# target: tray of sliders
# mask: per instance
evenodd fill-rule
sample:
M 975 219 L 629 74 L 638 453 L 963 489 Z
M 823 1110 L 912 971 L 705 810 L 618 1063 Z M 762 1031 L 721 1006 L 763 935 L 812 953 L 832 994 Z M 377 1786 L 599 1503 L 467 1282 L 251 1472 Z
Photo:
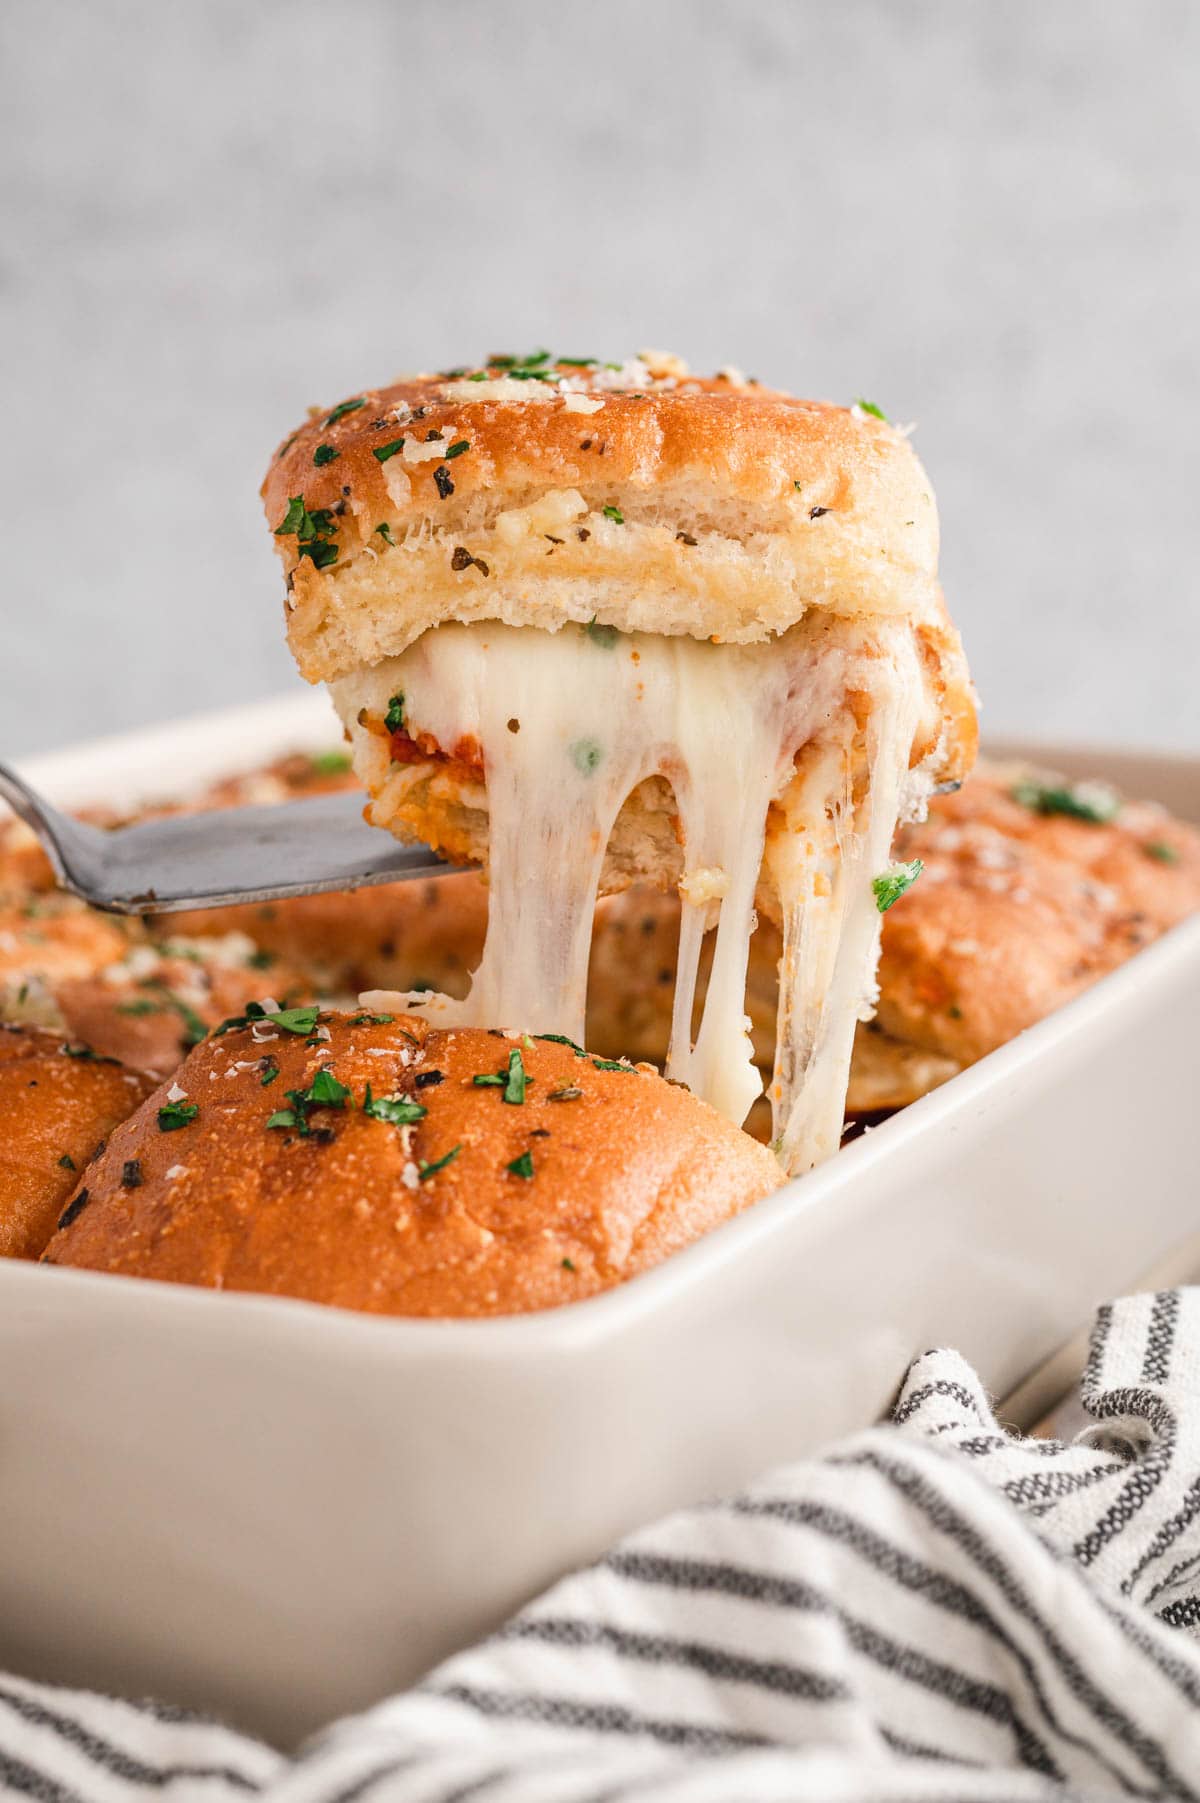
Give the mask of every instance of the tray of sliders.
M 974 692 L 937 584 L 933 494 L 905 438 L 872 410 L 811 404 L 649 354 L 613 368 L 537 355 L 374 389 L 317 415 L 279 447 L 263 484 L 267 523 L 284 558 L 288 639 L 315 692 L 60 751 L 23 767 L 49 799 L 102 823 L 361 786 L 369 819 L 480 872 L 139 920 L 97 913 L 59 891 L 29 830 L 8 820 L 0 836 L 0 1348 L 14 1378 L 0 1399 L 0 1660 L 34 1675 L 210 1707 L 284 1743 L 405 1683 L 640 1521 L 721 1490 L 879 1415 L 913 1353 L 952 1340 L 1003 1394 L 1048 1356 L 1099 1300 L 1188 1238 L 1190 1029 L 1200 978 L 1200 762 L 1096 749 L 997 746 L 975 764 Z

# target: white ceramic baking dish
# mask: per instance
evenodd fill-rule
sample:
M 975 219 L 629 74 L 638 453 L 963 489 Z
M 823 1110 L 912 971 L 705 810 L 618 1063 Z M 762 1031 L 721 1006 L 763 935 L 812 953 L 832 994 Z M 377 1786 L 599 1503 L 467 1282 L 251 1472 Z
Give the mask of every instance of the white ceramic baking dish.
M 1200 918 L 1179 929 L 1051 1018 L 669 1263 L 604 1296 L 544 1315 L 481 1323 L 382 1321 L 288 1301 L 204 1292 L 15 1263 L 0 1266 L 0 1662 L 27 1673 L 208 1706 L 284 1742 L 407 1681 L 636 1523 L 741 1481 L 881 1413 L 911 1354 L 937 1341 L 957 1344 L 1001 1394 L 1047 1357 L 1099 1301 L 1194 1232 L 1194 1036 L 1200 993 Z M 330 743 L 330 715 L 320 697 L 305 695 L 30 760 L 27 772 L 65 803 L 168 793 L 290 747 Z M 1200 818 L 1200 761 L 1054 749 L 1037 755 L 1073 774 L 1096 773 Z

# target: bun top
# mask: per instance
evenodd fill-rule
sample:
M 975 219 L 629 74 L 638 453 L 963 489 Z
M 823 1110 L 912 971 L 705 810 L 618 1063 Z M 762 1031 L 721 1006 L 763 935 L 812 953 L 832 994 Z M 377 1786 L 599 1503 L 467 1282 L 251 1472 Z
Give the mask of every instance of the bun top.
M 410 1016 L 337 1015 L 312 1009 L 254 1018 L 202 1043 L 110 1142 L 87 1176 L 87 1201 L 44 1254 L 51 1262 L 225 1289 L 270 1292 L 379 1313 L 419 1316 L 488 1316 L 546 1308 L 601 1291 L 654 1264 L 773 1189 L 782 1179 L 772 1156 L 699 1101 L 645 1067 L 616 1066 L 556 1042 L 475 1030 L 439 1031 Z M 126 1182 L 131 1160 L 139 1181 Z
M 730 372 L 696 379 L 678 358 L 649 352 L 618 366 L 538 355 L 531 359 L 492 359 L 485 366 L 407 378 L 313 413 L 276 454 L 262 488 L 266 514 L 289 579 L 289 632 L 302 672 L 312 680 L 331 679 L 356 663 L 397 654 L 432 624 L 490 618 L 549 628 L 596 616 L 615 627 L 756 642 L 788 628 L 811 606 L 855 615 L 924 613 L 935 587 L 938 535 L 933 491 L 906 438 L 874 410 L 798 399 Z M 387 613 L 366 632 L 361 612 Z
M 85 1167 L 111 1129 L 133 1112 L 152 1087 L 149 1081 L 85 1045 L 41 1028 L 1 1025 L 0 1030 L 0 1139 L 5 1151 L 0 1163 L 0 1256 L 37 1258 L 49 1239 Z
M 892 1037 L 967 1065 L 1015 1037 L 1200 907 L 1200 832 L 1150 802 L 1126 800 L 1102 782 L 1076 782 L 1020 764 L 981 764 L 958 793 L 935 798 L 926 823 L 902 828 L 895 852 L 902 861 L 919 856 L 925 865 L 920 880 L 886 915 L 882 938 L 878 1023 Z

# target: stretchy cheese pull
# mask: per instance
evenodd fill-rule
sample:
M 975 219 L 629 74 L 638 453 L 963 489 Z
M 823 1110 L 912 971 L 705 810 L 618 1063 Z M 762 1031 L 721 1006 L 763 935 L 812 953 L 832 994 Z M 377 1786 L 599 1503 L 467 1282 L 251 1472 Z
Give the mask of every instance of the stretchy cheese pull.
M 479 748 L 488 816 L 489 922 L 481 961 L 466 1000 L 420 994 L 405 1003 L 440 1025 L 501 1025 L 582 1040 L 593 911 L 617 817 L 636 792 L 653 846 L 625 881 L 661 860 L 663 843 L 675 863 L 682 909 L 672 1040 L 666 1072 L 740 1122 L 761 1090 L 745 1017 L 746 963 L 758 896 L 778 911 L 784 930 L 778 1049 L 772 1092 L 777 1147 L 790 1170 L 804 1169 L 837 1147 L 855 1021 L 871 1010 L 880 926 L 870 880 L 884 868 L 897 815 L 911 804 L 908 762 L 922 703 L 921 675 L 910 628 L 904 623 L 808 618 L 774 642 L 722 646 L 681 636 L 448 624 L 426 633 L 403 654 L 338 680 L 333 693 L 361 757 L 378 756 L 378 725 L 394 696 L 402 695 L 405 730 L 421 745 Z M 706 930 L 717 933 L 702 1019 L 692 1035 L 698 962 Z

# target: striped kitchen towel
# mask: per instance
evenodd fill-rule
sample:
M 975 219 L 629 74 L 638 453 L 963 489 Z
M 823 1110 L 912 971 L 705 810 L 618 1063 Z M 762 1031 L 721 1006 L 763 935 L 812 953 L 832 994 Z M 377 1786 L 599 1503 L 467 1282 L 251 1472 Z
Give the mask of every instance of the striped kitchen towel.
M 1100 1312 L 1082 1391 L 1094 1424 L 1072 1444 L 1021 1439 L 1003 1432 L 974 1372 L 955 1352 L 931 1351 L 912 1365 L 891 1423 L 771 1475 L 740 1496 L 672 1516 L 623 1542 L 596 1565 L 564 1580 L 481 1646 L 451 1659 L 415 1690 L 333 1726 L 293 1759 L 223 1727 L 170 1710 L 0 1678 L 0 1786 L 5 1794 L 65 1803 L 168 1797 L 223 1802 L 258 1795 L 277 1803 L 639 1803 L 734 1803 L 1034 1799 L 1200 1796 L 1200 1289 L 1134 1296 Z

